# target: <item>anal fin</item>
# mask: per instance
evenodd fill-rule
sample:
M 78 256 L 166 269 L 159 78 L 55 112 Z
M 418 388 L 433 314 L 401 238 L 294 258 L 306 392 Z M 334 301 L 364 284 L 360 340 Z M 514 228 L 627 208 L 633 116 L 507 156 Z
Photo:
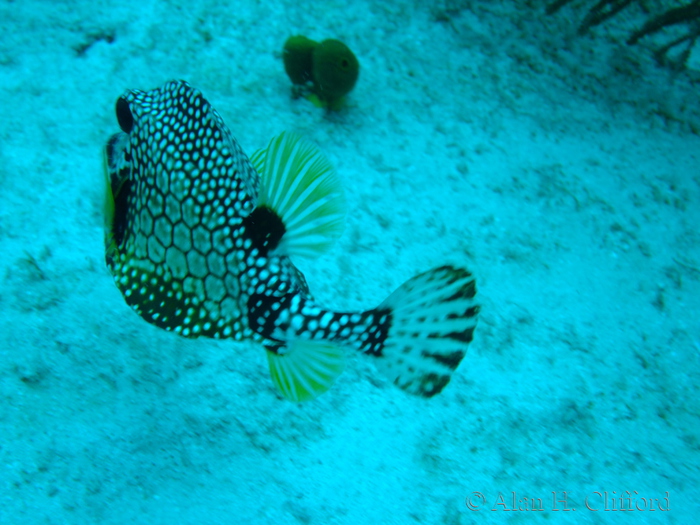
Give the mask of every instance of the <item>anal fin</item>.
M 311 400 L 315 398 L 329 390 L 337 378 L 343 372 L 345 359 L 341 348 L 333 344 L 325 342 L 302 340 L 295 340 L 286 346 L 278 347 L 265 347 L 272 381 L 283 396 L 292 401 L 299 402 Z

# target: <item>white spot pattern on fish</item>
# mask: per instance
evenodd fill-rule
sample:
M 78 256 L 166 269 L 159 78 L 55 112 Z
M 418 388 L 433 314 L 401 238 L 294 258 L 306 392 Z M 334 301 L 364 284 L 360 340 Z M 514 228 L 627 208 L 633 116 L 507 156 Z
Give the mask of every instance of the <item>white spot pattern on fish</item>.
M 294 134 L 282 134 L 249 160 L 228 130 L 220 116 L 200 92 L 182 81 L 174 81 L 150 92 L 131 90 L 117 100 L 116 111 L 121 132 L 111 136 L 105 149 L 107 182 L 106 215 L 106 262 L 127 302 L 145 321 L 188 337 L 202 336 L 257 341 L 266 347 L 273 381 L 286 398 L 298 401 L 310 399 L 326 391 L 343 368 L 342 352 L 337 345 L 356 349 L 376 359 L 377 366 L 398 386 L 411 393 L 429 397 L 441 391 L 464 356 L 476 325 L 475 280 L 467 270 L 447 266 L 427 272 L 409 280 L 376 309 L 355 313 L 332 312 L 316 304 L 303 277 L 289 257 L 315 255 L 326 249 L 341 232 L 344 201 L 337 177 L 319 150 Z

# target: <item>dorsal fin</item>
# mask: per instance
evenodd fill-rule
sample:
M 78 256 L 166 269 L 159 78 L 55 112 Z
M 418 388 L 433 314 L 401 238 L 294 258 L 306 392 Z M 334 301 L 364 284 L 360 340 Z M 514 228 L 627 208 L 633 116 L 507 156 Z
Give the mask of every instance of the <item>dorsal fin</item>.
M 261 184 L 257 206 L 270 208 L 281 218 L 286 231 L 275 251 L 276 254 L 315 257 L 327 251 L 342 233 L 346 209 L 346 202 L 340 181 L 330 163 L 316 146 L 296 133 L 284 132 L 271 140 L 267 148 L 259 150 L 252 155 L 250 160 L 261 176 Z

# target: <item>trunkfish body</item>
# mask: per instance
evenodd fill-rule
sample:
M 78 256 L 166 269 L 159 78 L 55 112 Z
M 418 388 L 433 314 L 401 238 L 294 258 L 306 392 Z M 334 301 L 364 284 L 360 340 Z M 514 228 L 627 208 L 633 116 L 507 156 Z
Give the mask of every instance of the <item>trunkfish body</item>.
M 200 92 L 182 81 L 172 81 L 153 91 L 129 90 L 116 101 L 116 116 L 121 131 L 110 138 L 105 148 L 106 194 L 106 262 L 127 303 L 147 322 L 187 337 L 228 338 L 260 342 L 266 350 L 273 382 L 286 398 L 296 401 L 309 400 L 328 390 L 344 367 L 343 347 L 369 355 L 390 381 L 411 394 L 430 397 L 442 391 L 464 356 L 474 330 L 479 309 L 475 301 L 476 288 L 473 276 L 467 270 L 446 265 L 419 275 L 405 283 L 376 308 L 361 312 L 333 312 L 316 303 L 291 257 L 313 257 L 327 250 L 341 233 L 346 209 L 342 188 L 331 165 L 315 146 L 293 133 L 282 133 L 249 159 L 227 129 L 221 117 Z

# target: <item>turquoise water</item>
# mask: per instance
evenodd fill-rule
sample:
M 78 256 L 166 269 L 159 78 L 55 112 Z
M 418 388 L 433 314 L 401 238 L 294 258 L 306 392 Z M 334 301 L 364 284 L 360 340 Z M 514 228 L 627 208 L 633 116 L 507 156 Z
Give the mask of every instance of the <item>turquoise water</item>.
M 241 2 L 53 2 L 28 0 L 1 4 L 0 73 L 0 265 L 0 524 L 131 523 L 454 524 L 550 521 L 554 523 L 692 523 L 698 512 L 700 332 L 700 128 L 698 51 L 681 72 L 655 62 L 653 51 L 677 36 L 673 28 L 626 47 L 624 39 L 646 16 L 632 8 L 580 37 L 575 31 L 586 10 L 579 5 L 546 17 L 540 3 L 492 2 Z M 315 401 L 298 405 L 280 399 L 269 378 L 264 352 L 257 345 L 180 338 L 146 323 L 127 307 L 104 266 L 101 148 L 117 127 L 113 103 L 127 89 L 152 89 L 180 77 L 204 92 L 248 154 L 286 128 L 314 140 L 335 166 L 347 193 L 349 212 L 344 234 L 329 255 L 298 263 L 318 301 L 339 311 L 372 308 L 412 275 L 448 263 L 471 268 L 477 276 L 482 312 L 470 352 L 441 396 L 428 400 L 408 396 L 384 379 L 367 358 L 353 356 L 334 387 Z M 351 47 L 360 61 L 360 78 L 340 112 L 326 112 L 304 98 L 294 98 L 282 64 L 282 44 L 291 34 L 340 39 Z

